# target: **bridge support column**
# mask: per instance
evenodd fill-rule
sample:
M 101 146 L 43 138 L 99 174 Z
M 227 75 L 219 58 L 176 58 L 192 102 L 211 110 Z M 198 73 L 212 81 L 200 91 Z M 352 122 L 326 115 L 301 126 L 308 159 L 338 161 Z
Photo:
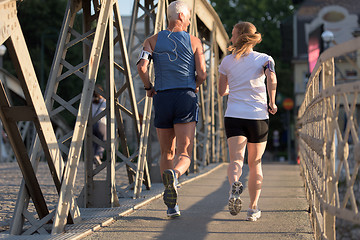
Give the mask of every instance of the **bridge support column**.
M 6 44 L 15 68 L 26 102 L 26 106 L 12 106 L 9 101 L 2 82 L 0 89 L 0 103 L 1 107 L 0 116 L 23 176 L 24 177 L 21 185 L 14 215 L 10 230 L 11 234 L 21 234 L 25 217 L 32 226 L 23 233 L 26 234 L 31 234 L 35 232 L 42 233 L 47 233 L 43 226 L 53 218 L 55 211 L 49 211 L 36 176 L 37 160 L 37 151 L 32 151 L 30 157 L 23 141 L 23 137 L 16 123 L 20 121 L 33 123 L 36 129 L 37 135 L 35 142 L 39 149 L 40 143 L 45 156 L 54 184 L 58 192 L 60 191 L 63 166 L 63 160 L 61 154 L 45 103 L 41 92 L 24 38 L 17 17 L 16 1 L 0 2 L 0 15 L 2 18 L 0 24 L 3 33 L 0 38 L 0 45 L 4 43 Z M 69 198 L 69 211 L 71 206 L 71 217 L 69 217 L 69 222 L 79 220 L 79 210 L 73 198 Z M 27 210 L 30 196 L 39 219 L 37 219 Z

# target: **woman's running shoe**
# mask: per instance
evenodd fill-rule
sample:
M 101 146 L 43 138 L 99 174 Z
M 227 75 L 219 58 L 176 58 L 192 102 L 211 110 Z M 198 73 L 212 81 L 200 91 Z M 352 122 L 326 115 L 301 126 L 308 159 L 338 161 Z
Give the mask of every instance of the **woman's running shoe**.
M 261 216 L 261 211 L 258 209 L 251 209 L 249 208 L 247 212 L 247 219 L 245 220 L 252 221 L 257 221 L 257 218 L 258 220 Z

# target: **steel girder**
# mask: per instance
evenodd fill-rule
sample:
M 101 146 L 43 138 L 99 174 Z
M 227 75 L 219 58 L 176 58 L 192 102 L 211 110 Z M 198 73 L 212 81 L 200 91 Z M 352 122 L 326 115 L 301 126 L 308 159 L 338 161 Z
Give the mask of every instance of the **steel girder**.
M 45 103 L 51 117 L 55 117 L 64 113 L 73 115 L 76 120 L 72 131 L 68 132 L 58 140 L 60 150 L 56 151 L 67 156 L 66 166 L 62 164 L 54 164 L 61 167 L 57 172 L 61 174 L 62 182 L 58 181 L 56 186 L 60 192 L 59 202 L 56 209 L 49 218 L 36 222 L 28 218 L 29 222 L 33 222 L 39 228 L 25 234 L 30 234 L 34 232 L 45 233 L 41 226 L 53 218 L 52 233 L 59 233 L 63 231 L 70 210 L 72 214 L 70 220 L 79 215 L 79 211 L 75 211 L 77 215 L 72 212 L 77 209 L 73 193 L 74 183 L 81 154 L 83 141 L 86 139 L 85 149 L 86 181 L 82 195 L 82 205 L 87 207 L 92 206 L 113 207 L 118 205 L 118 200 L 115 178 L 115 170 L 125 164 L 129 178 L 130 184 L 126 189 L 131 189 L 137 166 L 133 161 L 137 156 L 137 152 L 130 156 L 126 141 L 122 112 L 126 113 L 132 120 L 132 124 L 136 135 L 139 135 L 140 125 L 129 66 L 118 3 L 117 1 L 85 1 L 75 0 L 68 2 L 55 56 L 45 95 Z M 16 207 L 12 229 L 12 234 L 21 234 L 24 216 L 30 215 L 27 210 L 29 199 L 26 188 L 22 187 L 19 193 L 18 201 L 20 205 Z M 59 85 L 67 81 L 78 81 L 82 87 L 82 91 L 65 100 L 58 91 Z M 107 116 L 107 141 L 103 142 L 92 136 L 92 125 L 103 116 Z M 93 91 L 99 92 L 106 100 L 106 109 L 93 118 L 90 113 Z M 106 160 L 99 166 L 93 169 L 92 148 L 92 141 L 104 146 L 106 150 Z M 71 63 L 67 55 L 77 43 L 82 43 L 83 51 L 83 61 L 78 64 Z M 106 73 L 105 92 L 98 89 L 95 84 L 99 69 L 103 64 Z M 35 170 L 38 161 L 35 156 L 39 149 L 39 139 L 36 138 L 32 151 L 34 158 L 32 162 Z M 83 34 L 76 29 L 76 15 L 82 12 L 83 20 Z M 125 77 L 124 83 L 118 82 L 115 88 L 114 75 L 114 67 Z M 130 107 L 124 106 L 117 101 L 126 91 L 130 99 Z M 106 181 L 94 181 L 94 176 L 102 171 L 106 171 Z M 118 46 L 121 56 L 121 61 L 114 62 L 114 46 Z M 102 201 L 98 201 L 99 191 L 105 191 Z M 150 179 L 146 178 L 146 185 L 150 188 Z M 117 157 L 123 161 L 115 166 Z M 126 195 L 125 190 L 119 190 L 121 195 Z M 118 134 L 116 138 L 115 123 L 117 124 Z M 41 219 L 47 213 L 39 214 Z M 117 34 L 114 38 L 114 27 Z M 122 153 L 118 148 L 122 145 Z
M 17 17 L 16 0 L 12 1 L 4 1 L 0 2 L 0 9 L 1 17 L 0 27 L 2 31 L 0 38 L 0 44 L 5 43 L 9 51 L 12 60 L 27 104 L 23 106 L 15 106 L 11 105 L 8 98 L 2 81 L 1 80 L 0 101 L 1 107 L 0 116 L 5 130 L 24 178 L 21 187 L 23 194 L 27 199 L 31 198 L 38 216 L 41 220 L 37 221 L 28 211 L 23 211 L 23 208 L 28 205 L 29 201 L 17 201 L 16 207 L 21 210 L 22 214 L 13 216 L 19 221 L 12 224 L 11 232 L 15 229 L 22 229 L 22 225 L 24 218 L 28 219 L 32 226 L 24 234 L 30 234 L 34 232 L 43 233 L 47 231 L 42 226 L 54 217 L 55 211 L 49 211 L 36 176 L 36 167 L 33 160 L 36 154 L 33 151 L 30 158 L 22 137 L 21 132 L 16 123 L 20 121 L 27 122 L 33 122 L 37 132 L 38 138 L 47 161 L 56 189 L 60 192 L 62 165 L 63 161 L 52 125 L 50 119 L 35 73 L 19 22 Z M 69 220 L 78 220 L 78 208 L 74 201 L 71 203 L 73 211 Z

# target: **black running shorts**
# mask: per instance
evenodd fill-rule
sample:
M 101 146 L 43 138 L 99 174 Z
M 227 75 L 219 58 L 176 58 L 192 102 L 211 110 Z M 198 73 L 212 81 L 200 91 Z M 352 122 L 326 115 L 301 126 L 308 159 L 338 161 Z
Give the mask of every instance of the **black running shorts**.
M 227 139 L 228 138 L 236 136 L 244 136 L 246 137 L 248 142 L 251 143 L 258 143 L 267 141 L 268 135 L 268 127 L 269 121 L 268 119 L 260 120 L 245 119 L 229 117 L 225 117 L 225 127 Z

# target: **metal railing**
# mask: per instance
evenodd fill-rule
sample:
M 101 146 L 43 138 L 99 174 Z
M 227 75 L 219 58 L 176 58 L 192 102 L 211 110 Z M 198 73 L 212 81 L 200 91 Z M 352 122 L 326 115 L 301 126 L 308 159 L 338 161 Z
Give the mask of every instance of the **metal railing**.
M 336 239 L 336 219 L 344 220 L 349 224 L 360 225 L 359 202 L 359 187 L 360 143 L 359 139 L 360 105 L 360 78 L 349 81 L 336 81 L 336 74 L 339 73 L 341 60 L 345 59 L 349 60 L 348 54 L 354 54 L 358 56 L 360 49 L 360 38 L 356 38 L 348 42 L 337 45 L 323 52 L 319 58 L 308 82 L 304 100 L 298 112 L 298 129 L 300 166 L 304 177 L 306 194 L 309 204 L 316 239 Z M 358 65 L 354 65 L 354 61 L 351 61 L 351 68 L 359 69 Z

